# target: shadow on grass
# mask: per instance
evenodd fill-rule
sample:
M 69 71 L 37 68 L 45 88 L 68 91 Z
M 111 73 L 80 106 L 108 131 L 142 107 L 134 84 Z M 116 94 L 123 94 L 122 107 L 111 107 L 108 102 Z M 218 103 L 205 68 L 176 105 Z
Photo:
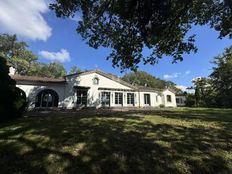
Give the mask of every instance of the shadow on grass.
M 83 116 L 76 116 L 71 113 L 67 116 L 62 116 L 57 113 L 52 116 L 28 117 L 9 123 L 0 126 L 0 159 L 1 173 L 231 173 L 231 164 L 225 154 L 232 149 L 231 132 L 224 129 L 211 129 L 204 127 L 192 127 L 188 128 L 169 124 L 154 124 L 149 121 L 143 120 L 145 112 L 116 112 L 110 115 L 106 113 L 95 113 L 96 117 L 87 115 Z M 178 118 L 178 114 L 174 113 L 173 117 Z M 132 113 L 135 113 L 142 116 L 133 116 Z M 171 113 L 166 117 L 171 117 Z

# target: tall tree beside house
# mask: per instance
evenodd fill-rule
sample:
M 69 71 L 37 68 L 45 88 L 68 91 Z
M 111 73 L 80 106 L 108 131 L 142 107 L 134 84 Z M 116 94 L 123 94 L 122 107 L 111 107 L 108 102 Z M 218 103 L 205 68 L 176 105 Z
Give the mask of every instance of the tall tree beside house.
M 80 73 L 81 71 L 80 67 L 79 69 L 75 64 L 74 66 L 72 66 L 70 71 L 69 74 Z
M 28 49 L 28 44 L 27 46 L 26 42 L 18 41 L 16 35 L 1 34 L 0 37 L 0 55 L 6 58 L 7 61 L 9 65 L 15 68 L 17 73 L 23 75 L 30 75 L 33 73 L 35 66 L 34 68 L 34 64 L 38 59 L 39 58 L 35 55 L 29 50 Z
M 223 107 L 230 108 L 232 107 L 232 46 L 228 47 L 230 48 L 226 48 L 224 52 L 220 55 L 216 57 L 215 58 L 213 64 L 214 62 L 215 66 L 213 69 L 213 71 L 210 76 L 210 77 L 212 80 L 212 84 L 214 91 L 215 89 L 216 100 L 218 104 L 219 107 Z
M 209 78 L 204 77 L 200 77 L 193 80 L 192 81 L 192 82 L 194 86 L 192 87 L 195 91 L 194 95 L 195 99 L 195 106 L 206 107 L 215 107 L 217 106 L 215 98 L 215 93 L 212 86 L 212 80 Z
M 10 78 L 9 74 L 8 76 L 9 71 L 9 67 L 7 66 L 5 58 L 4 59 L 1 55 L 0 57 L 0 103 L 0 121 L 6 120 L 20 116 L 24 110 L 26 106 L 26 104 L 25 93 L 20 90 L 20 89 L 16 87 L 16 82 Z
M 78 22 L 77 31 L 87 43 L 90 46 L 94 48 L 105 47 L 111 48 L 112 52 L 108 57 L 112 62 L 113 66 L 119 66 L 123 69 L 128 68 L 135 70 L 140 62 L 154 64 L 158 62 L 162 57 L 167 56 L 172 57 L 174 62 L 183 60 L 183 55 L 198 51 L 195 45 L 195 35 L 190 35 L 189 32 L 193 25 L 207 25 L 219 32 L 219 37 L 222 38 L 226 36 L 232 37 L 232 0 L 154 0 L 93 0 L 71 0 L 67 1 L 61 0 L 54 0 L 50 6 L 51 9 L 55 11 L 58 17 L 72 17 L 78 13 L 82 19 Z M 145 48 L 149 48 L 150 55 L 146 56 L 142 54 Z

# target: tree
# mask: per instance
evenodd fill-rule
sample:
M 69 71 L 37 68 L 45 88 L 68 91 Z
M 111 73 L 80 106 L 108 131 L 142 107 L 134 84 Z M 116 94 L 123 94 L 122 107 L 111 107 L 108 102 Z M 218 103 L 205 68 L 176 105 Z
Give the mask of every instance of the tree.
M 181 89 L 177 87 L 175 83 L 171 81 L 165 81 L 165 86 L 171 89 L 176 93 L 174 94 L 184 95 L 184 93 Z
M 53 62 L 48 64 L 48 68 L 51 73 L 51 77 L 57 78 L 60 77 L 64 77 L 62 76 L 66 75 L 66 70 L 63 65 L 62 63 L 57 62 Z
M 142 71 L 136 71 L 138 72 L 134 72 L 124 75 L 122 78 L 123 80 L 131 84 L 142 86 L 145 86 L 154 88 L 163 89 L 167 87 L 179 92 L 180 92 L 180 89 L 176 88 L 176 84 L 170 81 L 160 80 L 162 79 L 157 78 L 146 72 Z
M 62 76 L 66 75 L 66 70 L 63 65 L 63 64 L 58 62 L 54 62 L 47 64 L 39 62 L 39 63 L 34 64 L 34 68 L 35 67 L 33 71 L 32 70 L 32 75 L 35 76 L 46 77 L 55 78 L 64 77 Z
M 195 35 L 189 35 L 188 31 L 195 25 L 208 25 L 221 33 L 218 37 L 222 38 L 226 36 L 232 37 L 232 0 L 226 0 L 166 0 L 103 0 L 71 0 L 67 1 L 61 0 L 55 0 L 49 7 L 55 11 L 58 17 L 69 17 L 79 13 L 83 19 L 78 22 L 77 31 L 88 44 L 90 47 L 97 48 L 101 46 L 112 48 L 112 53 L 106 58 L 111 60 L 114 66 L 119 66 L 123 69 L 128 68 L 135 70 L 140 62 L 154 64 L 164 56 L 169 56 L 173 57 L 173 63 L 183 59 L 183 54 L 187 53 L 196 52 L 198 48 L 194 45 L 195 39 Z M 148 48 L 151 53 L 147 57 L 142 54 L 144 48 Z
M 71 67 L 71 72 L 70 70 L 69 74 L 80 73 L 81 71 L 81 69 L 80 69 L 76 66 L 75 65 Z
M 31 75 L 34 67 L 33 67 L 35 62 L 38 60 L 38 57 L 28 50 L 28 46 L 25 42 L 21 42 L 17 41 L 17 39 L 16 35 L 13 35 L 3 34 L 1 35 L 0 36 L 0 56 L 2 56 L 6 58 L 9 65 L 15 68 L 17 73 L 23 75 Z
M 218 104 L 219 107 L 224 107 L 228 108 L 229 106 L 231 109 L 232 105 L 232 46 L 229 46 L 231 47 L 225 49 L 224 53 L 221 54 L 223 55 L 216 56 L 213 63 L 216 65 L 213 69 L 213 71 L 210 77 L 212 80 L 212 85 L 216 95 L 216 100 Z
M 9 70 L 9 66 L 6 65 L 6 59 L 0 56 L 0 102 L 0 121 L 6 120 L 8 119 L 17 117 L 21 115 L 24 110 L 26 106 L 26 100 L 24 94 L 20 89 L 16 87 L 16 82 L 10 78 L 9 74 L 8 76 Z
M 138 72 L 132 72 L 123 76 L 122 79 L 127 82 L 134 85 L 145 86 L 155 88 L 165 88 L 165 81 L 162 80 L 155 77 L 150 74 L 146 73 L 148 72 L 140 71 L 136 71 Z

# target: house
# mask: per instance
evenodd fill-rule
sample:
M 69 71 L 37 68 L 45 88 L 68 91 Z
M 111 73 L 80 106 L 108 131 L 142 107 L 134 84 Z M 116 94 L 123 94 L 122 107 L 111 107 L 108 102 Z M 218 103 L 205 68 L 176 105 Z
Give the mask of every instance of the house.
M 176 102 L 177 106 L 185 106 L 186 104 L 186 96 L 184 95 L 176 95 Z
M 74 108 L 91 107 L 95 108 L 108 107 L 158 107 L 163 104 L 166 107 L 176 107 L 176 100 L 175 93 L 168 89 L 160 90 L 162 89 L 155 89 L 146 87 L 136 86 L 132 85 L 113 75 L 105 73 L 99 70 L 92 70 L 88 71 L 67 75 L 63 78 L 58 79 L 41 77 L 14 75 L 10 75 L 15 81 L 16 79 L 17 86 L 25 92 L 29 106 L 29 108 L 39 107 L 57 107 L 70 109 Z

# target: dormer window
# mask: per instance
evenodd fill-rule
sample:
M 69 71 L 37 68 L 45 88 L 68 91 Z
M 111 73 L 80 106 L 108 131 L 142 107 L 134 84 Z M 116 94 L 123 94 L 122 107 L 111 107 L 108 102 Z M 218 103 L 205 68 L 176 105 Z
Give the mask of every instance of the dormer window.
M 93 79 L 93 83 L 94 85 L 98 85 L 99 83 L 99 78 L 98 77 L 94 77 Z

